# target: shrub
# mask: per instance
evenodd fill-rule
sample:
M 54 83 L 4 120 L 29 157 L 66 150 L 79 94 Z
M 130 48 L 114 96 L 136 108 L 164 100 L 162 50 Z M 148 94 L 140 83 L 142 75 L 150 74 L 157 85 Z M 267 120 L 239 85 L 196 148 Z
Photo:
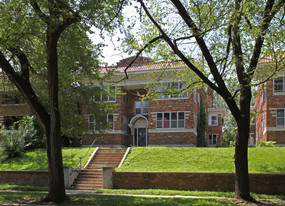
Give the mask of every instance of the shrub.
M 7 156 L 7 158 L 10 158 L 20 156 L 23 151 L 31 150 L 32 149 L 41 148 L 45 146 L 45 142 L 44 133 L 39 123 L 34 116 L 30 117 L 25 117 L 17 122 L 14 123 L 12 128 L 10 129 L 12 130 L 8 130 L 3 126 L 0 131 L 0 132 L 3 138 L 2 140 L 1 147 L 1 151 L 3 155 Z
M 256 146 L 259 147 L 274 147 L 276 142 L 274 141 L 258 141 Z
M 12 158 L 15 157 L 20 156 L 21 152 L 23 152 L 25 143 L 23 138 L 19 134 L 17 131 L 18 130 L 11 129 L 13 130 L 6 130 L 5 127 L 2 127 L 0 131 L 1 134 L 3 138 L 2 137 L 1 148 L 1 153 L 8 158 Z
M 18 127 L 18 129 L 17 131 L 22 138 L 23 138 L 25 143 L 24 148 L 25 150 L 29 150 L 34 149 L 41 148 L 45 147 L 45 139 L 44 132 L 40 125 L 35 116 L 25 116 L 27 117 L 23 117 L 22 119 L 15 123 Z

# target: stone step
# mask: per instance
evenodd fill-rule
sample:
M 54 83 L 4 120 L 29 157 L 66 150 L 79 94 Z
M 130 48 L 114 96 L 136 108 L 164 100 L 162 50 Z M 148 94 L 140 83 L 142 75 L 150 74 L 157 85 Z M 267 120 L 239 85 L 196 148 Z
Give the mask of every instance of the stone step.
M 123 155 L 115 155 L 109 156 L 101 154 L 100 155 L 96 155 L 92 160 L 99 159 L 118 159 L 123 157 Z
M 83 178 L 87 177 L 94 178 L 101 177 L 104 175 L 102 174 L 97 174 L 87 173 L 83 173 L 85 174 L 80 174 L 79 173 L 78 178 L 81 177 L 85 177 Z
M 80 180 L 77 180 L 73 183 L 76 185 L 91 185 L 96 184 L 94 185 L 98 184 L 102 184 L 101 183 L 103 184 L 103 180 L 85 180 L 87 181 L 83 180 L 79 179 Z
M 97 185 L 93 184 L 95 185 L 76 185 L 72 187 L 72 189 L 79 190 L 90 190 L 103 189 L 103 184 L 95 184 Z
M 121 153 L 125 153 L 126 150 L 116 149 L 101 149 L 97 151 L 99 152 L 97 153 L 112 153 L 116 154 Z
M 88 170 L 89 168 L 92 169 L 96 168 L 109 167 L 117 167 L 119 163 L 100 163 L 96 164 L 93 164 L 88 166 Z
M 102 167 L 117 167 L 121 161 L 127 149 L 102 148 L 100 148 L 89 164 L 88 167 L 82 170 L 74 182 L 72 186 L 73 189 L 82 190 L 91 190 L 102 189 L 103 187 L 103 172 Z

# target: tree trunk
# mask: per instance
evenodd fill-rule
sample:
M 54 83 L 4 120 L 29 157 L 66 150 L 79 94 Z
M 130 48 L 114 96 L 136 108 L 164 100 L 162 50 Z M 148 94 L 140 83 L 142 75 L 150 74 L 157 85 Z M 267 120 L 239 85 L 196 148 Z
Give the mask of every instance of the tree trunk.
M 250 195 L 249 188 L 249 184 L 248 161 L 248 142 L 250 130 L 250 107 L 251 95 L 251 91 L 250 87 L 241 90 L 240 103 L 240 113 L 236 119 L 238 127 L 238 134 L 236 139 L 235 154 L 235 198 L 244 200 L 252 202 L 256 202 Z
M 58 70 L 57 47 L 57 42 L 60 35 L 55 32 L 48 30 L 47 37 L 47 57 L 48 79 L 49 96 L 50 110 L 50 120 L 49 124 L 46 129 L 47 143 L 47 155 L 48 159 L 49 179 L 49 191 L 45 201 L 51 201 L 57 203 L 62 202 L 68 199 L 65 192 L 64 180 L 63 165 L 62 161 L 61 140 L 60 115 L 59 111 L 58 94 Z

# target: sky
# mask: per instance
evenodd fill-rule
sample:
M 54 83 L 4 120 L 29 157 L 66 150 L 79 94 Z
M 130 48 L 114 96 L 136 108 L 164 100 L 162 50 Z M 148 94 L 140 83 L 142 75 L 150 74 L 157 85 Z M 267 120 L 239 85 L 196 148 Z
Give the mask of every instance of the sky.
M 130 55 L 121 51 L 119 51 L 117 47 L 119 47 L 121 43 L 121 41 L 117 41 L 119 37 L 122 41 L 124 35 L 118 31 L 112 38 L 106 36 L 104 40 L 99 37 L 99 35 L 97 35 L 99 31 L 95 32 L 94 34 L 90 34 L 90 36 L 94 44 L 103 43 L 107 45 L 103 50 L 103 54 L 104 58 L 100 58 L 100 60 L 101 60 L 109 65 L 117 65 L 115 64 L 121 60 L 121 59 L 129 57 L 136 54 L 133 54 Z M 139 16 L 136 12 L 135 7 L 134 9 L 135 4 L 131 5 L 133 6 L 128 6 L 123 9 L 123 16 L 126 18 L 135 18 Z M 139 28 L 139 24 L 136 24 L 135 27 Z

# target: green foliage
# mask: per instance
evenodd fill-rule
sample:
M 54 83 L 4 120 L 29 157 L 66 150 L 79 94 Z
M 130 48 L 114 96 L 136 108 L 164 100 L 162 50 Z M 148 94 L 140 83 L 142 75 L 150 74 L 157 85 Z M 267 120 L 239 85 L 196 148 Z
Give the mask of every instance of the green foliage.
M 198 119 L 197 130 L 197 146 L 200 147 L 205 147 L 206 145 L 205 135 L 206 131 L 207 124 L 207 120 L 205 108 L 202 97 L 200 99 L 200 111 Z
M 233 117 L 231 113 L 227 113 L 223 119 L 223 126 L 222 130 L 223 132 L 223 136 L 222 145 L 226 147 L 231 146 L 235 146 L 235 141 L 237 134 L 237 126 L 236 122 Z
M 43 129 L 42 129 L 40 124 L 36 118 L 35 116 L 25 116 L 27 117 L 23 117 L 22 119 L 15 123 L 17 126 L 18 127 L 17 132 L 23 138 L 25 143 L 24 148 L 26 151 L 29 150 L 34 149 L 41 148 L 45 147 L 45 138 Z
M 21 154 L 24 150 L 25 143 L 24 140 L 18 131 L 14 129 L 10 130 L 6 130 L 4 126 L 3 126 L 0 131 L 2 138 L 1 147 L 1 151 L 2 155 L 6 156 L 8 159 L 11 158 L 20 156 Z M 3 162 L 3 159 L 2 160 Z
M 276 142 L 274 141 L 258 141 L 256 145 L 256 147 L 274 147 Z
M 35 117 L 31 116 L 32 117 L 23 117 L 23 119 L 18 121 L 14 123 L 13 127 L 12 127 L 8 130 L 3 126 L 0 131 L 1 134 L 3 138 L 1 146 L 1 150 L 3 155 L 7 156 L 7 159 L 20 156 L 23 151 L 25 151 L 37 148 L 41 148 L 45 146 L 45 142 L 44 133 L 39 123 Z

